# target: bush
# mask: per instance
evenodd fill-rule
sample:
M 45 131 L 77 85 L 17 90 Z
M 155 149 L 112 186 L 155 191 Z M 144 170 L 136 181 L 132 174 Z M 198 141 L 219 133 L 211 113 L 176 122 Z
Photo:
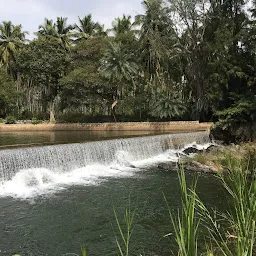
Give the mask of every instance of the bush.
M 6 121 L 2 118 L 0 118 L 0 123 L 4 123 Z
M 247 96 L 242 98 L 236 102 L 231 106 L 221 111 L 217 111 L 215 114 L 219 120 L 212 129 L 212 134 L 215 139 L 224 141 L 226 143 L 235 143 L 243 141 L 251 141 L 256 140 L 256 134 L 255 130 L 256 126 L 256 106 L 255 95 L 251 96 Z
M 31 124 L 35 125 L 40 124 L 43 122 L 43 121 L 33 117 L 31 121 Z
M 5 123 L 8 124 L 16 124 L 16 118 L 13 116 L 7 116 L 6 119 Z
M 33 116 L 32 112 L 28 110 L 24 110 L 21 114 L 20 116 L 19 114 L 19 119 L 26 120 L 30 120 Z
M 84 123 L 85 121 L 85 115 L 81 113 L 69 112 L 68 113 L 60 114 L 57 115 L 57 121 L 60 123 Z

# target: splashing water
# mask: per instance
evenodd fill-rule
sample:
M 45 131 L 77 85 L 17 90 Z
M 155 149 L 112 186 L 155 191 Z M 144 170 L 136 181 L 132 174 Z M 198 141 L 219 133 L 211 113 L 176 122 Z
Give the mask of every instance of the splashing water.
M 68 186 L 77 184 L 84 185 L 93 185 L 98 184 L 109 177 L 123 177 L 133 175 L 140 167 L 158 162 L 169 161 L 178 161 L 177 153 L 181 152 L 181 149 L 189 145 L 201 149 L 209 146 L 209 138 L 207 132 L 199 132 L 197 133 L 175 134 L 113 140 L 75 144 L 60 145 L 17 149 L 0 151 L 0 196 L 10 196 L 20 198 L 29 198 L 43 194 L 51 193 L 57 190 L 61 190 Z

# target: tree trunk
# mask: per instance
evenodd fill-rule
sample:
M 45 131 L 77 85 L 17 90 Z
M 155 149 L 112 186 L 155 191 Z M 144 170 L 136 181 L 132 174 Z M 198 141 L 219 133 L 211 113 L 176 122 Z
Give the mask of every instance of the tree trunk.
M 112 105 L 111 106 L 112 112 L 114 119 L 115 122 L 117 122 L 116 116 L 115 113 L 115 108 L 118 103 L 118 97 L 119 99 L 118 94 L 118 86 L 117 86 L 115 91 L 115 95 L 113 97 L 114 101 Z
M 115 109 L 112 109 L 113 117 L 114 117 L 114 121 L 117 122 L 116 116 L 115 113 Z
M 118 103 L 118 100 L 115 100 L 115 101 L 112 105 L 111 107 L 113 115 L 115 122 L 117 122 L 115 114 L 115 108 Z
M 16 79 L 16 88 L 17 94 L 19 93 L 20 89 L 20 75 L 18 71 Z M 20 97 L 17 97 L 16 104 L 17 110 L 17 114 L 20 115 Z
M 49 112 L 50 110 L 50 123 L 54 124 L 55 122 L 56 124 L 55 115 L 55 107 L 54 100 L 51 104 L 50 102 Z

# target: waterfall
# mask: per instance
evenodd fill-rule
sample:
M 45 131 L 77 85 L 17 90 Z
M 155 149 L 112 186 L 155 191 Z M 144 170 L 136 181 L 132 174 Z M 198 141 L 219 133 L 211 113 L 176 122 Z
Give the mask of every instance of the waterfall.
M 137 167 L 138 162 L 145 160 L 149 162 L 155 157 L 163 155 L 168 151 L 177 152 L 185 146 L 192 143 L 205 144 L 209 142 L 208 132 L 198 132 L 194 133 L 172 134 L 109 140 L 83 143 L 24 148 L 14 149 L 0 150 L 0 195 L 23 196 L 27 197 L 34 193 L 38 193 L 54 187 L 58 184 L 90 183 L 95 182 L 101 177 L 107 177 L 115 175 L 128 175 L 132 172 L 131 168 L 127 171 L 126 167 Z
M 6 150 L 0 150 L 0 180 L 9 180 L 20 170 L 36 168 L 45 168 L 59 172 L 63 172 L 93 164 L 102 164 L 107 165 L 114 161 L 118 155 L 118 152 L 124 152 L 128 154 L 131 161 L 142 160 L 164 153 L 167 149 L 175 149 L 184 147 L 187 144 L 195 142 L 199 144 L 208 142 L 208 132 L 199 132 L 197 133 L 173 134 L 123 139 L 119 139 L 93 142 L 49 146 L 26 148 Z

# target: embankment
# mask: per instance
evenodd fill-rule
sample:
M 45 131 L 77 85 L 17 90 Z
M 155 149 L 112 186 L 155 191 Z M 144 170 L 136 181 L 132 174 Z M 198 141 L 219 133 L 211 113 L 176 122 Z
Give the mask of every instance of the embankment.
M 209 130 L 213 123 L 200 123 L 197 121 L 182 121 L 180 122 L 140 122 L 118 123 L 97 123 L 65 124 L 50 124 L 46 123 L 34 125 L 32 124 L 14 124 L 10 125 L 4 124 L 0 124 L 0 132 L 5 132 L 28 131 L 88 131 L 146 131 L 151 130 L 149 131 L 170 132 L 181 131 L 185 132 L 202 131 Z

